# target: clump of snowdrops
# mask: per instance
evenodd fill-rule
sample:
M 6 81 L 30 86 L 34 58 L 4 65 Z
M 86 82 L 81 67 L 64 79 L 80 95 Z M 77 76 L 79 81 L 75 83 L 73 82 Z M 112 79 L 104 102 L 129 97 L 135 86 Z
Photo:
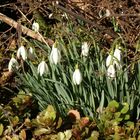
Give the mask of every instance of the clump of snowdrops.
M 134 110 L 132 112 L 133 115 L 135 111 L 135 117 L 139 118 L 139 109 L 138 105 L 139 97 L 139 82 L 138 77 L 140 72 L 138 63 L 134 73 L 129 77 L 128 73 L 129 73 L 127 65 L 123 63 L 123 54 L 125 53 L 125 49 L 121 46 L 119 42 L 113 44 L 108 54 L 102 53 L 97 43 L 93 41 L 89 42 L 78 43 L 71 40 L 66 44 L 63 40 L 57 40 L 51 48 L 49 46 L 45 46 L 35 41 L 36 46 L 40 46 L 45 49 L 46 53 L 46 57 L 42 56 L 42 59 L 37 60 L 39 64 L 33 64 L 29 59 L 25 60 L 30 67 L 29 71 L 22 74 L 21 72 L 20 77 L 25 87 L 24 89 L 32 94 L 38 101 L 41 110 L 45 109 L 49 104 L 53 105 L 60 114 L 65 116 L 70 109 L 76 109 L 80 111 L 84 116 L 89 116 L 93 117 L 96 112 L 102 112 L 103 107 L 107 105 L 111 100 L 115 100 L 121 103 L 126 102 L 130 104 L 130 110 Z M 137 107 L 137 110 L 134 109 Z
M 20 77 L 25 90 L 33 95 L 37 100 L 41 110 L 45 109 L 49 104 L 53 105 L 58 112 L 64 117 L 70 109 L 76 109 L 80 111 L 84 116 L 89 116 L 93 117 L 96 112 L 102 112 L 104 106 L 106 106 L 111 100 L 115 100 L 121 103 L 127 102 L 130 106 L 131 114 L 138 118 L 140 110 L 139 105 L 140 88 L 139 84 L 140 70 L 140 64 L 138 63 L 135 65 L 133 73 L 129 77 L 129 68 L 126 60 L 122 57 L 127 54 L 127 49 L 121 45 L 121 39 L 119 39 L 113 43 L 108 53 L 103 52 L 100 48 L 100 44 L 96 42 L 92 36 L 88 36 L 88 41 L 81 42 L 78 38 L 67 38 L 67 44 L 60 36 L 55 42 L 52 47 L 40 43 L 36 41 L 33 42 L 35 46 L 43 49 L 42 58 L 35 57 L 34 55 L 33 48 L 29 48 L 27 53 L 27 49 L 23 46 L 20 47 L 17 52 L 17 58 L 21 59 L 27 63 L 29 67 L 29 70 L 19 74 Z M 19 65 L 13 55 L 8 65 L 9 71 L 19 70 Z M 34 60 L 37 63 L 33 63 Z

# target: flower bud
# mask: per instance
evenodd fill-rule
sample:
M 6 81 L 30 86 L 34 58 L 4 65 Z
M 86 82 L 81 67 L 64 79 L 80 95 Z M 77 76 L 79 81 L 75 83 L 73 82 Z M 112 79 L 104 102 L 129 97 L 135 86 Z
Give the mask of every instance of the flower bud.
M 39 30 L 39 24 L 38 23 L 34 21 L 34 23 L 32 25 L 32 30 L 34 30 L 36 32 L 40 31 Z
M 9 62 L 8 67 L 9 72 L 13 72 L 15 68 L 17 71 L 19 67 L 19 65 L 17 61 L 14 57 L 12 57 Z
M 108 69 L 107 70 L 107 75 L 108 77 L 115 78 L 115 70 L 114 65 L 109 65 Z
M 55 43 L 52 48 L 52 50 L 50 56 L 50 61 L 52 64 L 56 64 L 60 62 L 61 56 L 59 49 L 56 47 L 56 43 Z
M 79 85 L 82 81 L 82 76 L 80 71 L 78 67 L 78 65 L 76 65 L 76 68 L 73 74 L 73 82 L 75 85 Z
M 48 66 L 45 62 L 46 61 L 42 61 L 38 66 L 38 72 L 41 77 L 43 74 L 48 72 L 49 71 Z
M 82 55 L 84 56 L 88 56 L 89 50 L 89 46 L 87 42 L 84 42 L 82 45 Z
M 24 61 L 27 59 L 27 53 L 24 46 L 23 46 L 19 47 L 19 48 L 17 52 L 17 58 L 20 59 L 22 58 Z

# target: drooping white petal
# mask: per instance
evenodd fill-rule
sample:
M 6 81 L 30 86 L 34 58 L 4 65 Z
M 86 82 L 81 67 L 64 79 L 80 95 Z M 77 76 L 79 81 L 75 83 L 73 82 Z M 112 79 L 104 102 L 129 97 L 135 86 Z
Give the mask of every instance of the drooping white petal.
M 121 50 L 118 48 L 116 48 L 114 52 L 114 59 L 118 59 L 116 60 L 120 62 L 121 60 Z
M 52 64 L 56 64 L 60 62 L 61 56 L 59 49 L 53 46 L 50 56 L 50 61 Z
M 21 58 L 25 61 L 27 58 L 27 54 L 26 50 L 24 46 L 23 46 L 19 47 L 19 48 L 17 52 L 17 58 L 19 59 Z
M 82 81 L 82 77 L 81 73 L 79 69 L 75 69 L 74 73 L 73 74 L 73 82 L 75 85 L 79 85 Z
M 32 25 L 32 30 L 34 30 L 36 32 L 40 31 L 39 30 L 39 24 L 36 22 L 35 21 Z
M 114 52 L 114 59 L 113 64 L 115 65 L 118 70 L 120 70 L 122 68 L 121 63 L 121 50 L 118 48 L 116 48 Z
M 108 69 L 107 70 L 107 76 L 113 78 L 115 78 L 116 74 L 115 76 L 115 70 L 114 65 L 109 65 Z
M 43 74 L 48 72 L 49 71 L 48 66 L 45 61 L 42 61 L 38 66 L 38 72 L 41 77 Z
M 18 70 L 19 66 L 19 65 L 16 59 L 12 57 L 9 62 L 8 67 L 9 72 L 15 71 L 14 70 L 14 69 Z
M 82 45 L 82 55 L 84 56 L 88 56 L 89 50 L 89 46 L 87 42 L 84 42 Z
M 106 67 L 109 67 L 110 64 L 111 66 L 112 60 L 113 59 L 111 54 L 110 53 L 106 59 Z
M 17 58 L 20 59 L 21 55 L 21 50 L 22 49 L 18 48 L 17 53 Z

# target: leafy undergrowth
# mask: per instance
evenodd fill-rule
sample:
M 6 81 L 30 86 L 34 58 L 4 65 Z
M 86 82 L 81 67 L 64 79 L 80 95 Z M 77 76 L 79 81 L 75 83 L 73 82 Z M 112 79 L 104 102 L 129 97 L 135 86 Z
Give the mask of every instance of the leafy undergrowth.
M 66 118 L 61 118 L 57 113 L 54 108 L 50 105 L 43 111 L 38 113 L 38 107 L 30 95 L 26 95 L 21 91 L 16 97 L 12 98 L 11 102 L 4 106 L 0 106 L 0 139 L 3 140 L 101 140 L 106 139 L 108 140 L 113 139 L 118 140 L 127 139 L 131 140 L 140 139 L 139 129 L 140 123 L 138 120 L 136 123 L 132 122 L 130 116 L 131 112 L 128 103 L 120 104 L 114 100 L 109 103 L 107 107 L 102 110 L 99 108 L 95 117 L 91 118 L 84 116 L 80 116 L 80 113 L 76 110 L 69 110 L 67 114 Z M 34 114 L 34 116 L 31 115 Z
M 21 81 L 14 79 L 15 75 L 9 72 L 7 68 L 8 63 L 12 54 L 16 52 L 18 48 L 15 31 L 6 26 L 5 23 L 1 22 L 2 27 L 0 56 L 0 104 L 1 102 L 0 111 L 0 139 L 5 140 L 70 140 L 68 139 L 77 140 L 100 140 L 107 139 L 124 140 L 128 139 L 131 140 L 140 139 L 140 134 L 139 130 L 140 124 L 138 120 L 134 123 L 132 116 L 139 116 L 139 75 L 140 67 L 139 63 L 135 65 L 135 64 L 139 58 L 139 27 L 137 15 L 139 17 L 139 3 L 133 0 L 131 1 L 125 1 L 115 2 L 104 0 L 100 0 L 92 2 L 89 4 L 88 8 L 84 8 L 85 15 L 84 16 L 82 7 L 76 4 L 78 2 L 72 4 L 68 3 L 64 4 L 60 2 L 60 6 L 54 3 L 50 3 L 46 0 L 42 3 L 38 1 L 23 2 L 23 0 L 18 1 L 20 2 L 11 4 L 12 19 L 15 12 L 16 14 L 15 19 L 21 20 L 21 24 L 31 29 L 31 24 L 35 19 L 40 25 L 40 33 L 45 37 L 53 39 L 54 41 L 59 40 L 61 45 L 66 47 L 63 49 L 67 49 L 69 53 L 64 52 L 63 54 L 72 64 L 70 70 L 73 71 L 73 63 L 77 62 L 83 62 L 79 51 L 81 47 L 82 41 L 89 41 L 91 44 L 90 52 L 91 64 L 95 67 L 94 71 L 91 66 L 91 78 L 88 73 L 84 71 L 84 76 L 86 75 L 89 80 L 91 85 L 90 90 L 92 92 L 88 92 L 87 87 L 83 90 L 85 94 L 84 98 L 89 104 L 90 95 L 85 93 L 92 93 L 94 88 L 97 96 L 94 101 L 100 102 L 100 99 L 97 101 L 98 97 L 101 93 L 103 86 L 109 87 L 105 92 L 105 96 L 111 97 L 109 101 L 113 99 L 117 96 L 121 102 L 119 103 L 114 100 L 110 102 L 106 108 L 98 108 L 96 113 L 91 110 L 83 107 L 83 112 L 90 111 L 93 115 L 92 119 L 91 117 L 82 115 L 81 110 L 75 110 L 75 108 L 71 108 L 71 110 L 66 110 L 67 114 L 65 118 L 54 109 L 57 107 L 49 105 L 46 109 L 39 113 L 39 108 L 38 106 L 39 102 L 35 101 L 30 94 L 28 95 L 21 91 L 16 97 L 14 97 L 20 88 L 18 87 Z M 118 82 L 112 80 L 107 86 L 104 81 L 107 77 L 103 77 L 101 72 L 104 61 L 101 58 L 101 52 L 95 49 L 97 45 L 106 57 L 107 52 L 111 52 L 111 49 L 115 49 L 113 43 L 118 37 L 122 38 L 118 45 L 121 45 L 123 53 L 123 59 L 124 63 L 123 68 L 127 68 L 124 71 L 124 77 L 117 79 L 121 80 Z M 42 60 L 42 56 L 46 56 L 44 60 L 48 62 L 48 51 L 45 46 L 22 35 L 21 39 L 27 50 L 28 50 L 30 46 L 37 50 L 38 58 L 36 64 Z M 41 95 L 40 105 L 47 104 L 43 101 L 45 93 L 39 94 L 40 88 L 47 93 L 48 93 L 45 82 L 52 83 L 47 79 L 41 81 L 42 82 L 38 87 L 30 86 L 35 92 L 38 97 Z M 80 15 L 83 15 L 87 22 L 80 20 L 76 15 L 76 20 L 66 12 L 57 8 L 65 5 L 68 10 L 75 11 L 75 15 L 81 11 Z M 4 4 L 1 12 L 9 17 L 9 9 Z M 55 84 L 56 89 L 59 89 L 60 75 L 62 75 L 65 79 L 65 75 L 60 67 L 59 83 Z M 26 18 L 22 20 L 23 16 L 17 12 L 17 9 L 23 13 L 23 14 L 28 13 Z M 54 103 L 58 106 L 58 104 L 61 100 L 61 98 L 57 98 L 59 102 L 54 99 Z M 88 22 L 89 18 L 92 22 L 99 23 L 95 25 Z M 28 74 L 30 80 L 35 77 Z M 28 84 L 35 85 L 33 80 Z M 68 92 L 72 93 L 75 100 L 75 92 Z M 79 98 L 77 93 L 77 99 L 83 99 L 83 96 Z M 90 100 L 90 105 L 94 105 L 92 100 Z M 68 50 L 72 46 L 75 50 Z M 59 90 L 60 95 L 62 95 L 62 90 Z M 38 5 L 37 9 L 32 5 Z M 62 67 L 65 71 L 66 67 L 62 65 Z M 26 22 L 29 17 L 30 23 Z M 97 84 L 92 83 L 97 80 Z M 99 59 L 95 60 L 98 56 L 101 59 Z M 130 62 L 131 64 L 128 63 L 128 68 L 126 62 Z M 130 102 L 125 103 L 126 99 Z M 64 63 L 64 57 L 61 63 Z M 53 89 L 54 93 L 56 92 L 54 87 Z M 46 95 L 46 101 L 49 99 Z M 100 76 L 96 76 L 98 72 Z M 64 86 L 60 87 L 64 90 Z M 79 101 L 83 104 L 83 100 Z M 81 63 L 81 66 L 86 66 Z M 44 83 L 44 88 L 41 84 Z M 60 103 L 60 108 L 63 108 Z M 97 85 L 98 88 L 93 87 Z M 74 107 L 76 105 L 72 102 Z M 52 86 L 50 91 L 52 92 Z M 90 19 L 90 14 L 92 18 Z M 116 85 L 114 89 L 114 84 Z

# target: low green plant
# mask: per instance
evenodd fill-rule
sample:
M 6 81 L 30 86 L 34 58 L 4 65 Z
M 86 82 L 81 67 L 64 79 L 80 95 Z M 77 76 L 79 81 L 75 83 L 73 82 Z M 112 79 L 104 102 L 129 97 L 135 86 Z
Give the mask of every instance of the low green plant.
M 9 139 L 14 140 L 18 140 L 20 139 L 25 140 L 27 137 L 27 132 L 25 128 L 27 127 L 25 122 L 28 122 L 24 120 L 26 120 L 30 117 L 34 117 L 32 115 L 33 108 L 32 106 L 36 107 L 34 103 L 34 100 L 32 100 L 32 97 L 28 95 L 25 95 L 24 92 L 19 92 L 19 94 L 15 97 L 13 97 L 7 105 L 0 106 L 0 139 L 3 140 Z M 34 114 L 36 117 L 35 111 Z M 30 105 L 30 109 L 29 107 Z M 37 111 L 37 108 L 36 109 Z
M 35 101 L 30 96 L 30 101 L 28 95 L 23 94 L 19 94 L 19 95 L 13 98 L 9 104 L 0 107 L 0 139 L 5 140 L 9 139 L 16 140 L 20 140 L 20 139 L 24 140 L 28 139 L 37 140 L 42 140 L 46 139 L 55 140 L 78 140 L 82 139 L 87 140 L 97 140 L 124 139 L 140 139 L 139 129 L 140 125 L 139 121 L 133 123 L 130 119 L 130 106 L 126 103 L 119 103 L 114 100 L 109 103 L 106 108 L 103 108 L 102 112 L 100 112 L 95 116 L 91 119 L 88 117 L 81 117 L 81 114 L 76 110 L 70 110 L 68 114 L 67 114 L 65 118 L 60 117 L 52 105 L 48 105 L 47 108 L 33 116 L 34 112 L 32 110 L 27 104 Z M 22 106 L 26 106 L 24 110 Z M 19 109 L 19 115 L 17 113 Z M 25 104 L 26 101 L 27 106 Z
M 92 36 L 88 36 L 90 41 L 90 49 L 89 54 L 86 58 L 81 55 L 81 44 L 78 39 L 68 36 L 65 38 L 65 42 L 61 37 L 57 41 L 57 46 L 61 51 L 62 58 L 60 63 L 56 65 L 50 63 L 49 57 L 51 50 L 48 46 L 43 45 L 36 41 L 34 41 L 35 45 L 44 48 L 44 56 L 46 55 L 45 60 L 49 68 L 49 72 L 40 77 L 37 71 L 37 65 L 32 63 L 31 61 L 26 61 L 30 68 L 27 72 L 19 74 L 20 77 L 25 90 L 32 93 L 32 94 L 38 101 L 41 110 L 45 109 L 47 105 L 51 104 L 55 107 L 58 112 L 64 117 L 70 109 L 77 109 L 85 116 L 89 116 L 93 117 L 96 112 L 97 108 L 103 109 L 103 107 L 107 105 L 110 101 L 115 100 L 121 103 L 127 102 L 130 106 L 130 110 L 131 116 L 138 119 L 140 110 L 139 106 L 140 94 L 139 86 L 140 80 L 139 81 L 140 73 L 140 66 L 139 62 L 134 65 L 136 66 L 132 74 L 129 70 L 129 67 L 131 67 L 127 61 L 127 58 L 122 58 L 124 62 L 121 70 L 116 70 L 116 78 L 111 78 L 106 75 L 107 70 L 105 64 L 106 58 L 106 54 L 104 50 L 100 49 L 99 44 L 95 42 L 94 38 Z M 76 85 L 73 83 L 72 76 L 75 69 L 77 63 L 82 74 L 82 82 L 80 85 Z M 112 50 L 118 46 L 122 48 L 120 40 L 115 41 L 112 46 Z M 125 48 L 122 51 L 123 54 L 126 54 Z
M 122 131 L 120 130 L 119 130 L 121 126 L 122 125 L 127 124 L 130 119 L 130 112 L 129 105 L 126 103 L 120 104 L 114 100 L 113 101 L 112 100 L 101 114 L 100 116 L 99 114 L 99 120 L 100 118 L 98 126 L 100 132 L 104 133 L 106 136 L 110 136 L 109 132 L 110 133 L 115 133 L 119 131 L 120 131 L 119 133 Z
M 130 119 L 130 107 L 128 103 L 119 103 L 114 100 L 110 102 L 106 108 L 104 108 L 102 112 L 99 112 L 98 117 L 99 118 L 94 118 L 96 123 L 95 124 L 96 126 L 93 131 L 89 139 L 91 139 L 95 137 L 97 139 L 103 139 L 107 140 L 114 139 L 118 140 L 133 139 L 135 140 L 140 138 L 139 131 L 138 133 L 140 124 L 139 121 L 135 123 Z M 99 129 L 95 129 L 96 127 Z

